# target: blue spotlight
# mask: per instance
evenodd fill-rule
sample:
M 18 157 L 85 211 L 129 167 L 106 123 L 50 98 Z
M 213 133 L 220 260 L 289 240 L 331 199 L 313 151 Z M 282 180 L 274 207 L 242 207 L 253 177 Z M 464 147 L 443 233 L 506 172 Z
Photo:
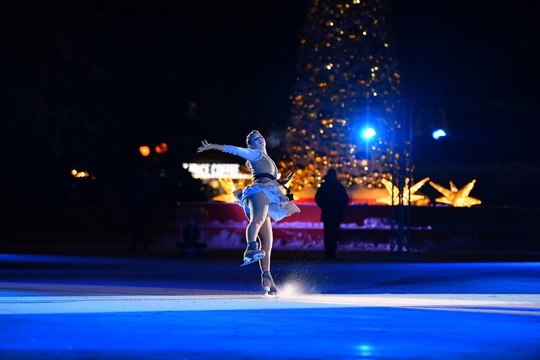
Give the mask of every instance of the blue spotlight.
M 366 128 L 362 133 L 363 138 L 365 139 L 369 139 L 375 136 L 376 135 L 376 131 L 372 128 Z
M 442 137 L 444 137 L 446 136 L 446 132 L 442 129 L 437 129 L 432 132 L 432 137 L 436 140 L 437 140 Z

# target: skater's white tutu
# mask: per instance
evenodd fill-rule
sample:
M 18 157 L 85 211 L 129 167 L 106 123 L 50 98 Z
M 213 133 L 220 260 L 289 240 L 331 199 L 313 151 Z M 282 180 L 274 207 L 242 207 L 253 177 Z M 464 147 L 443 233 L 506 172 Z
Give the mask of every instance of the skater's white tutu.
M 279 221 L 287 216 L 300 212 L 300 209 L 293 203 L 289 200 L 281 190 L 281 186 L 275 180 L 262 183 L 255 183 L 243 189 L 236 190 L 234 194 L 237 198 L 235 202 L 243 208 L 246 215 L 249 220 L 249 208 L 247 205 L 246 198 L 261 191 L 265 193 L 269 201 L 269 208 L 268 215 L 275 221 Z

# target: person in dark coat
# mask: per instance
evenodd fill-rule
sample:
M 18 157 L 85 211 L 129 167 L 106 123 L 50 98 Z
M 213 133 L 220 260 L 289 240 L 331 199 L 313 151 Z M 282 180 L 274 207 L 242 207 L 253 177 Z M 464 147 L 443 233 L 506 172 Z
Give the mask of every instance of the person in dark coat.
M 347 206 L 349 201 L 349 197 L 345 188 L 339 181 L 337 177 L 336 169 L 330 168 L 325 176 L 321 185 L 317 191 L 315 197 L 316 204 L 321 208 L 321 221 L 323 222 L 324 234 L 324 243 L 325 255 L 327 259 L 334 259 L 336 256 L 336 250 L 339 237 L 340 226 L 343 221 L 343 217 L 344 211 Z

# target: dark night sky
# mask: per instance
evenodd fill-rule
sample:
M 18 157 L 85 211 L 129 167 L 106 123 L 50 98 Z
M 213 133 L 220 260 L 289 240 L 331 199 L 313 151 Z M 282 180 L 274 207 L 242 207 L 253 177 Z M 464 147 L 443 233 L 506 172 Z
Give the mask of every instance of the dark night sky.
M 448 119 L 454 142 L 460 146 L 495 147 L 504 153 L 496 156 L 489 151 L 482 151 L 482 155 L 515 159 L 529 148 L 533 123 L 540 118 L 540 113 L 535 104 L 538 75 L 534 72 L 538 65 L 538 42 L 530 8 L 524 0 L 515 2 L 496 0 L 487 5 L 479 2 L 461 6 L 449 1 L 421 1 L 415 3 L 394 1 L 390 16 L 392 22 L 402 80 L 403 97 L 418 103 L 441 103 L 448 108 Z M 202 39 L 212 38 L 208 48 L 199 43 L 203 61 L 213 59 L 212 77 L 204 85 L 211 99 L 222 98 L 225 104 L 235 104 L 225 112 L 225 117 L 208 128 L 207 124 L 202 124 L 203 133 L 217 142 L 243 143 L 245 133 L 255 127 L 265 131 L 284 128 L 287 124 L 289 108 L 288 96 L 293 80 L 297 33 L 304 19 L 309 0 L 291 2 L 279 1 L 245 7 L 241 2 L 229 2 L 222 4 L 220 9 L 206 9 L 194 22 L 204 19 L 204 25 L 200 26 Z M 239 131 L 237 137 L 230 134 L 231 124 Z M 221 37 L 213 38 L 217 31 Z M 203 72 L 209 71 L 205 63 Z M 514 145 L 522 148 L 511 149 Z
M 96 53 L 107 51 L 107 47 L 123 46 L 126 50 L 118 56 L 118 65 L 131 71 L 123 89 L 116 106 L 124 109 L 123 116 L 129 121 L 140 124 L 144 133 L 153 134 L 157 138 L 185 131 L 181 117 L 190 101 L 196 101 L 199 120 L 193 123 L 195 136 L 220 137 L 214 141 L 242 141 L 245 133 L 256 126 L 266 131 L 285 126 L 288 120 L 289 106 L 288 97 L 294 77 L 294 65 L 298 31 L 304 19 L 310 0 L 258 2 L 244 1 L 213 2 L 211 6 L 199 1 L 81 1 L 76 7 L 71 1 L 57 1 L 39 8 L 26 1 L 13 1 L 12 13 L 6 12 L 3 19 L 5 29 L 9 29 L 12 23 L 18 24 L 17 31 L 26 28 L 20 36 L 25 40 L 48 27 L 69 34 L 79 53 L 87 52 L 88 58 L 99 64 Z M 493 1 L 486 5 L 479 2 L 458 6 L 454 2 L 418 0 L 413 2 L 394 1 L 390 16 L 393 26 L 404 98 L 416 101 L 444 101 L 452 107 L 478 111 L 490 108 L 519 108 L 531 118 L 538 119 L 538 110 L 533 105 L 535 94 L 538 41 L 534 32 L 532 13 L 527 1 Z M 466 123 L 473 128 L 494 121 L 477 116 L 456 116 L 448 120 L 457 133 L 467 132 Z M 38 50 L 43 53 L 58 45 L 51 42 Z M 239 137 L 230 134 L 232 124 L 237 126 Z M 508 124 L 520 124 L 522 118 L 508 119 Z M 135 91 L 135 87 L 146 88 L 146 94 Z M 24 13 L 35 11 L 34 18 Z M 17 47 L 6 47 L 9 52 Z M 34 20 L 43 25 L 33 25 Z
M 21 0 L 8 1 L 0 15 L 0 31 L 4 35 L 0 44 L 0 115 L 6 130 L 2 133 L 3 151 L 19 140 L 35 151 L 26 150 L 25 162 L 36 154 L 43 157 L 39 162 L 50 164 L 44 154 L 58 154 L 58 138 L 81 135 L 90 139 L 86 145 L 70 144 L 63 147 L 65 156 L 86 158 L 88 166 L 96 166 L 92 159 L 102 156 L 97 149 L 87 150 L 98 140 L 121 149 L 115 138 L 141 142 L 168 141 L 179 163 L 192 157 L 202 138 L 219 143 L 244 144 L 245 134 L 255 128 L 267 133 L 286 129 L 289 113 L 289 95 L 294 79 L 298 32 L 304 20 L 310 0 L 240 1 L 208 2 L 192 1 L 94 0 L 37 2 Z M 454 141 L 449 147 L 464 147 L 455 160 L 478 160 L 467 154 L 478 153 L 479 159 L 509 161 L 519 159 L 536 160 L 533 145 L 536 141 L 533 126 L 540 118 L 540 112 L 536 106 L 538 55 L 537 19 L 533 19 L 532 2 L 523 0 L 464 3 L 418 0 L 413 2 L 394 1 L 390 16 L 397 48 L 397 58 L 402 77 L 403 97 L 415 103 L 442 103 L 449 109 L 448 120 Z M 61 134 L 48 121 L 66 118 Z M 191 118 L 188 109 L 191 101 L 197 105 Z M 19 161 L 8 150 L 3 155 L 10 154 L 9 163 Z M 47 121 L 35 120 L 48 111 Z M 15 173 L 22 165 L 9 170 Z M 487 150 L 496 147 L 496 154 Z
M 403 2 L 395 2 L 394 15 L 395 33 L 402 73 L 404 97 L 418 100 L 427 99 L 442 100 L 448 110 L 448 120 L 452 135 L 450 149 L 460 146 L 466 148 L 457 159 L 461 161 L 510 161 L 525 160 L 538 162 L 533 145 L 535 124 L 540 118 L 540 112 L 536 104 L 538 80 L 538 27 L 534 24 L 529 1 L 510 2 L 497 0 L 488 3 L 474 2 L 457 6 L 455 2 L 444 1 L 440 2 L 416 1 L 413 8 Z

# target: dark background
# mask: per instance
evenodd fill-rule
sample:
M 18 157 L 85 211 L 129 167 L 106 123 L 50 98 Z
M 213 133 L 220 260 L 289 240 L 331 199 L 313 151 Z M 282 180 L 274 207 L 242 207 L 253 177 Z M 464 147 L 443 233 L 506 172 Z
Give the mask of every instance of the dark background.
M 158 177 L 161 168 L 168 168 L 167 187 L 174 188 L 181 183 L 186 193 L 195 194 L 198 187 L 181 168 L 181 162 L 197 160 L 196 149 L 201 140 L 242 145 L 248 132 L 256 128 L 267 134 L 283 131 L 288 123 L 290 90 L 294 82 L 297 34 L 305 18 L 310 1 L 233 1 L 209 3 L 197 1 L 39 1 L 5 1 L 0 14 L 0 99 L 2 174 L 1 184 L 5 199 L 31 201 L 74 201 L 75 195 L 65 195 L 65 189 L 88 186 L 94 201 L 124 201 L 141 180 L 146 183 Z M 488 3 L 457 4 L 449 1 L 423 1 L 394 2 L 389 14 L 393 27 L 404 100 L 415 107 L 439 105 L 446 109 L 451 136 L 438 144 L 425 137 L 415 138 L 413 156 L 419 167 L 442 161 L 458 163 L 492 163 L 537 162 L 535 125 L 540 116 L 536 104 L 538 69 L 538 33 L 531 2 L 498 0 Z M 137 150 L 139 145 L 167 142 L 170 150 L 162 156 L 142 159 Z M 74 183 L 69 173 L 71 168 L 87 170 L 97 176 L 94 184 Z

